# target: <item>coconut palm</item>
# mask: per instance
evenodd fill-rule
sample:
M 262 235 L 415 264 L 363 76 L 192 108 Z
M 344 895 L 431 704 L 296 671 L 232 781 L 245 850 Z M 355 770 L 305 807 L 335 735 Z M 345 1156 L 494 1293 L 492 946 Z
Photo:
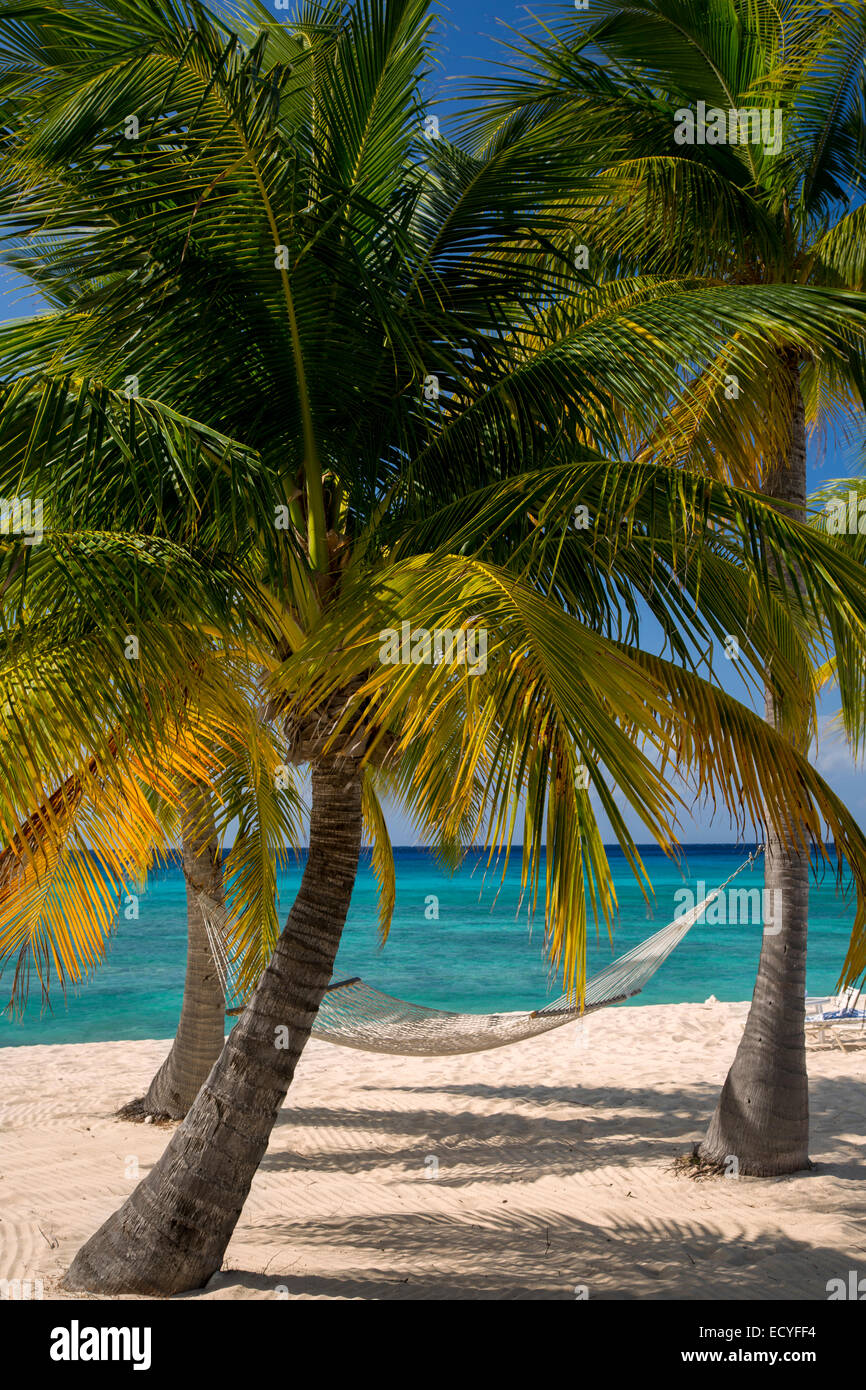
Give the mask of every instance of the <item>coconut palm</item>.
M 692 286 L 802 286 L 821 312 L 864 284 L 864 119 L 866 24 L 862 8 L 791 0 L 772 6 L 746 1 L 635 0 L 627 6 L 600 0 L 588 16 L 565 12 L 538 44 L 529 43 L 482 99 L 493 105 L 476 148 L 514 126 L 532 127 L 552 145 L 588 152 L 607 186 L 576 200 L 571 237 L 591 247 L 601 277 L 637 277 L 637 292 L 655 292 L 656 281 L 689 276 Z M 762 365 L 740 363 L 737 336 L 718 344 L 717 358 L 701 381 L 702 408 L 679 414 L 680 428 L 645 444 L 651 456 L 688 458 L 714 474 L 750 480 L 794 518 L 805 519 L 807 426 L 844 412 L 863 399 L 863 353 L 848 340 L 829 354 L 815 345 L 799 345 L 784 332 L 768 332 Z M 790 829 L 768 835 L 765 875 L 766 887 L 780 891 L 784 910 L 782 931 L 765 934 L 752 1006 L 743 1037 L 700 1152 L 706 1162 L 720 1165 L 733 1153 L 743 1173 L 770 1174 L 809 1167 L 804 1011 L 809 856 Z M 771 430 L 754 435 L 747 450 L 715 447 L 705 428 L 708 416 L 739 416 L 743 403 L 753 404 L 756 369 L 774 383 Z M 804 751 L 809 741 L 808 701 L 785 707 L 769 672 L 765 693 L 765 714 Z M 844 664 L 845 702 L 855 702 L 861 674 Z
M 219 910 L 224 904 L 224 873 L 231 884 L 235 911 L 232 941 L 225 943 L 238 967 L 244 954 L 252 957 L 248 968 L 259 971 L 274 938 L 274 871 L 284 843 L 298 844 L 297 794 L 275 774 L 281 760 L 254 689 L 247 689 L 237 654 L 197 631 L 193 667 L 185 666 L 167 740 L 156 739 L 155 716 L 166 690 L 157 681 L 142 753 L 130 746 L 130 733 L 114 727 L 101 754 L 87 753 L 68 734 L 61 747 L 71 771 L 50 795 L 28 808 L 0 857 L 0 961 L 14 964 L 11 1006 L 22 1009 L 32 976 L 40 981 L 45 999 L 52 979 L 65 990 L 101 961 L 121 896 L 179 843 L 179 858 L 187 883 L 188 951 L 183 1005 L 175 1043 L 144 1096 L 122 1108 L 124 1118 L 182 1118 L 218 1056 L 224 1038 L 226 1005 L 222 963 L 214 958 L 210 935 L 220 927 L 204 917 L 200 893 Z M 46 723 L 46 676 L 58 677 L 57 647 L 64 614 L 55 605 L 41 658 L 41 682 L 22 669 L 14 637 L 7 641 L 5 675 L 16 724 L 5 726 L 10 736 Z M 235 845 L 224 861 L 222 843 L 228 825 L 240 815 L 242 821 Z M 169 595 L 163 595 L 162 619 L 169 619 Z M 88 657 L 94 657 L 92 629 L 88 635 Z M 13 587 L 6 596 L 14 608 L 17 595 Z M 20 817 L 20 794 L 12 815 Z M 144 666 L 144 688 L 152 671 Z
M 831 538 L 831 542 L 860 564 L 866 563 L 866 479 L 860 474 L 828 481 L 810 495 L 808 502 L 811 526 Z M 818 671 L 817 678 L 821 690 L 838 690 L 841 696 L 840 709 L 830 724 L 829 733 L 844 733 L 855 762 L 861 762 L 866 738 L 866 700 L 863 693 L 838 680 L 838 661 L 833 655 Z
M 673 851 L 681 799 L 667 768 L 680 764 L 700 793 L 713 786 L 730 812 L 819 843 L 827 820 L 840 864 L 850 860 L 863 901 L 866 841 L 848 813 L 792 743 L 694 669 L 707 640 L 732 632 L 753 671 L 771 661 L 778 690 L 790 701 L 806 681 L 809 625 L 846 635 L 852 662 L 865 653 L 863 571 L 810 531 L 734 484 L 655 461 L 621 462 L 630 442 L 702 402 L 681 366 L 715 361 L 715 344 L 735 337 L 744 361 L 760 362 L 768 333 L 835 352 L 864 333 L 860 302 L 816 303 L 798 287 L 664 287 L 587 310 L 584 281 L 556 252 L 572 218 L 548 196 L 567 179 L 595 188 L 596 174 L 518 129 L 479 155 L 443 138 L 427 139 L 418 75 L 426 59 L 427 8 L 419 1 L 306 8 L 285 27 L 254 5 L 225 20 L 194 6 L 88 0 L 63 11 L 3 2 L 0 23 L 8 133 L 6 226 L 20 235 L 13 262 L 44 286 L 54 312 L 0 334 L 0 360 L 16 379 L 1 427 L 31 418 L 15 478 L 127 527 L 215 540 L 228 526 L 231 558 L 268 595 L 253 659 L 288 742 L 287 762 L 309 765 L 312 794 L 308 855 L 298 895 L 244 1013 L 157 1166 L 75 1258 L 69 1287 L 163 1293 L 200 1285 L 218 1268 L 328 983 L 354 884 L 364 817 L 375 836 L 385 930 L 394 891 L 380 793 L 390 790 L 445 851 L 478 837 L 505 854 L 522 822 L 524 884 L 542 901 L 550 958 L 580 996 L 587 918 L 612 922 L 616 898 L 586 777 L 641 883 L 647 875 L 613 792 L 617 786 L 653 837 Z M 661 625 L 676 661 L 645 651 L 639 640 L 645 607 Z M 852 951 L 863 966 L 866 908 L 858 907 Z M 731 426 L 706 412 L 706 435 L 721 444 Z M 138 376 L 139 396 L 122 403 L 122 382 Z M 753 413 L 770 415 L 771 378 Z M 219 431 L 220 449 L 185 445 Z M 545 836 L 548 876 L 538 884 Z M 786 576 L 804 574 L 795 598 Z
M 153 461 L 154 431 L 145 411 L 138 411 L 141 439 L 122 431 L 128 400 L 59 380 L 37 393 L 53 420 L 48 469 L 28 476 L 23 461 L 38 450 L 45 418 L 34 412 L 32 384 L 17 381 L 3 392 L 7 428 L 1 450 L 6 496 L 38 498 L 46 533 L 34 547 L 12 536 L 3 545 L 4 780 L 0 813 L 4 891 L 0 905 L 0 962 L 14 965 L 11 1006 L 22 1008 L 32 979 L 66 988 L 99 962 L 114 921 L 118 896 L 180 837 L 182 865 L 220 904 L 220 841 L 233 818 L 243 815 L 243 833 L 227 865 L 237 909 L 235 949 L 259 964 L 274 931 L 273 885 L 262 876 L 261 861 L 287 838 L 297 844 L 297 794 L 273 779 L 280 759 L 256 706 L 262 697 L 247 680 L 243 643 L 249 605 L 261 608 L 258 590 L 213 553 L 213 527 L 223 525 L 212 506 L 210 538 L 177 526 L 182 545 L 154 539 L 98 507 L 96 488 L 76 491 L 98 455 L 76 454 L 77 482 L 71 496 L 62 467 L 72 456 L 68 423 L 84 408 L 102 462 L 119 449 L 113 465 L 134 474 L 143 450 Z M 146 1095 L 129 1112 L 181 1118 L 218 1054 L 224 1036 L 225 1000 L 197 901 L 190 895 L 187 988 L 178 1039 Z M 184 434 L 185 460 L 202 447 L 218 459 L 224 446 L 212 431 Z M 160 465 L 183 468 L 168 428 L 160 436 Z M 58 528 L 61 512 L 73 530 Z
M 231 738 L 221 738 L 209 780 L 188 784 L 178 831 L 180 863 L 185 881 L 187 909 L 187 954 L 181 1013 L 172 1047 L 144 1094 L 120 1108 L 121 1119 L 184 1118 L 223 1048 L 228 990 L 235 980 L 259 976 L 276 940 L 276 875 L 288 849 L 296 849 L 301 842 L 298 787 L 285 777 L 272 727 L 250 711 L 246 721 L 237 725 Z M 235 841 L 228 851 L 223 843 L 230 825 L 239 820 Z
M 182 828 L 180 860 L 185 882 L 187 910 L 187 956 L 181 1012 L 172 1047 L 143 1095 L 123 1105 L 118 1117 L 132 1120 L 183 1119 L 221 1050 L 225 1033 L 225 988 L 209 936 L 208 923 L 198 897 L 198 891 L 204 892 L 221 907 L 225 906 L 224 880 L 221 849 L 216 829 L 214 811 L 206 784 L 198 783 L 199 797 L 191 797 Z

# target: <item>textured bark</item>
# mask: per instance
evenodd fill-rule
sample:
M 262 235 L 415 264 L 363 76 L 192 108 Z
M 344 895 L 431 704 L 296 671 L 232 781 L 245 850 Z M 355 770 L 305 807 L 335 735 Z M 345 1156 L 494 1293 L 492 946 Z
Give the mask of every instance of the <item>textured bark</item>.
M 130 1103 L 119 1112 L 122 1118 L 142 1119 L 147 1116 L 183 1119 L 220 1054 L 225 1038 L 225 997 L 195 889 L 204 892 L 219 904 L 224 904 L 224 887 L 220 855 L 212 811 L 203 818 L 199 806 L 192 809 L 184 823 L 182 857 L 187 899 L 187 963 L 181 1016 L 171 1051 L 154 1077 L 145 1096 Z
M 167 1295 L 202 1286 L 219 1268 L 330 978 L 355 880 L 362 829 L 360 769 L 355 761 L 313 765 L 310 847 L 301 885 L 271 960 L 245 1012 L 231 1032 L 210 1075 L 159 1161 L 119 1210 L 112 1215 L 78 1253 L 64 1281 L 66 1288 L 105 1294 Z
M 765 883 L 770 903 L 780 902 L 781 931 L 764 931 L 755 989 L 744 1033 L 698 1156 L 710 1164 L 726 1163 L 734 1156 L 741 1174 L 770 1176 L 810 1168 L 808 1153 L 809 1121 L 805 1034 L 805 996 L 810 862 L 792 839 L 780 836 L 768 828 L 765 861 Z M 767 476 L 762 490 L 777 501 L 793 504 L 798 519 L 805 520 L 806 478 L 805 418 L 796 360 L 788 359 L 792 414 L 791 441 L 786 461 Z M 778 722 L 772 690 L 765 690 L 765 711 L 768 722 Z M 808 740 L 808 728 L 800 728 L 796 743 L 804 748 Z

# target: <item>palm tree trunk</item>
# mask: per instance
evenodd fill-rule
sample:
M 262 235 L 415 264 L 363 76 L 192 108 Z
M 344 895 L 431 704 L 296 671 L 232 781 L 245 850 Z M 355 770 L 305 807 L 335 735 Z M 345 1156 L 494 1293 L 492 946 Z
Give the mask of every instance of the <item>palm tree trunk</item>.
M 362 829 L 360 768 L 356 761 L 337 762 L 322 760 L 312 766 L 312 805 L 309 852 L 300 888 L 270 962 L 244 1014 L 226 1040 L 217 1064 L 157 1164 L 123 1204 L 78 1252 L 64 1282 L 67 1289 L 109 1294 L 167 1295 L 201 1286 L 218 1270 L 329 982 L 356 876 Z
M 118 1114 L 123 1119 L 142 1120 L 148 1117 L 183 1120 L 220 1053 L 225 1037 L 225 999 L 223 986 L 215 963 L 196 890 L 203 892 L 219 904 L 224 904 L 223 875 L 212 807 L 204 799 L 185 816 L 182 843 L 182 861 L 186 884 L 187 910 L 187 965 L 180 1021 L 171 1051 L 154 1077 L 145 1096 L 129 1103 Z
M 810 862 L 792 837 L 779 836 L 768 827 L 765 861 L 765 886 L 770 904 L 779 904 L 771 930 L 764 930 L 756 984 L 746 1027 L 699 1155 L 708 1164 L 730 1166 L 735 1158 L 739 1174 L 769 1176 L 809 1169 L 808 1145 L 809 1133 L 808 1088 L 805 1040 L 805 994 Z M 763 491 L 775 499 L 789 504 L 784 511 L 805 521 L 806 479 L 805 415 L 796 359 L 792 355 L 787 362 L 792 402 L 791 442 L 786 460 L 765 479 Z M 778 723 L 778 711 L 771 688 L 765 690 L 765 710 L 768 721 Z M 804 726 L 797 741 L 805 749 L 809 730 Z

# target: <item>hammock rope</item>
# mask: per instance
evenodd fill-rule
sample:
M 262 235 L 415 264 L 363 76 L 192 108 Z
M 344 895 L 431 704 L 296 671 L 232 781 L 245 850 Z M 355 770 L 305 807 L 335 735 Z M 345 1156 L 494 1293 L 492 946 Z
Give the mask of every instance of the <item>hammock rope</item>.
M 311 1035 L 337 1045 L 392 1055 L 444 1056 L 487 1050 L 536 1036 L 638 995 L 706 909 L 744 869 L 752 865 L 765 848 L 762 844 L 719 886 L 694 907 L 608 965 L 586 982 L 583 1005 L 579 1007 L 567 993 L 531 1013 L 470 1014 L 440 1010 L 392 997 L 354 977 L 327 987 Z M 228 1003 L 237 1000 L 226 1013 L 239 1014 L 245 1005 L 236 985 L 237 972 L 226 944 L 234 935 L 225 909 L 199 890 L 195 889 L 211 948 Z

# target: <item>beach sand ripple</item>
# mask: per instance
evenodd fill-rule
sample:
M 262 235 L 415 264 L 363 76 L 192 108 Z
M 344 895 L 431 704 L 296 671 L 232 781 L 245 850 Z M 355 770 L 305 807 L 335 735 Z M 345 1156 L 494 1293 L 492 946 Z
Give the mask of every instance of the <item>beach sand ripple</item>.
M 387 1057 L 310 1043 L 218 1276 L 190 1297 L 212 1299 L 573 1299 L 585 1293 L 592 1299 L 825 1299 L 827 1280 L 866 1269 L 866 1051 L 810 1050 L 813 1173 L 771 1180 L 721 1178 L 698 1182 L 674 1175 L 671 1162 L 702 1136 L 742 1030 L 745 1004 L 684 1004 L 607 1010 L 586 1023 L 489 1053 L 439 1059 Z M 58 1282 L 80 1244 L 115 1209 L 168 1143 L 169 1130 L 117 1121 L 112 1112 L 143 1089 L 169 1048 L 166 1040 L 3 1049 L 0 1101 L 0 1278 L 43 1280 L 45 1297 L 61 1297 Z

